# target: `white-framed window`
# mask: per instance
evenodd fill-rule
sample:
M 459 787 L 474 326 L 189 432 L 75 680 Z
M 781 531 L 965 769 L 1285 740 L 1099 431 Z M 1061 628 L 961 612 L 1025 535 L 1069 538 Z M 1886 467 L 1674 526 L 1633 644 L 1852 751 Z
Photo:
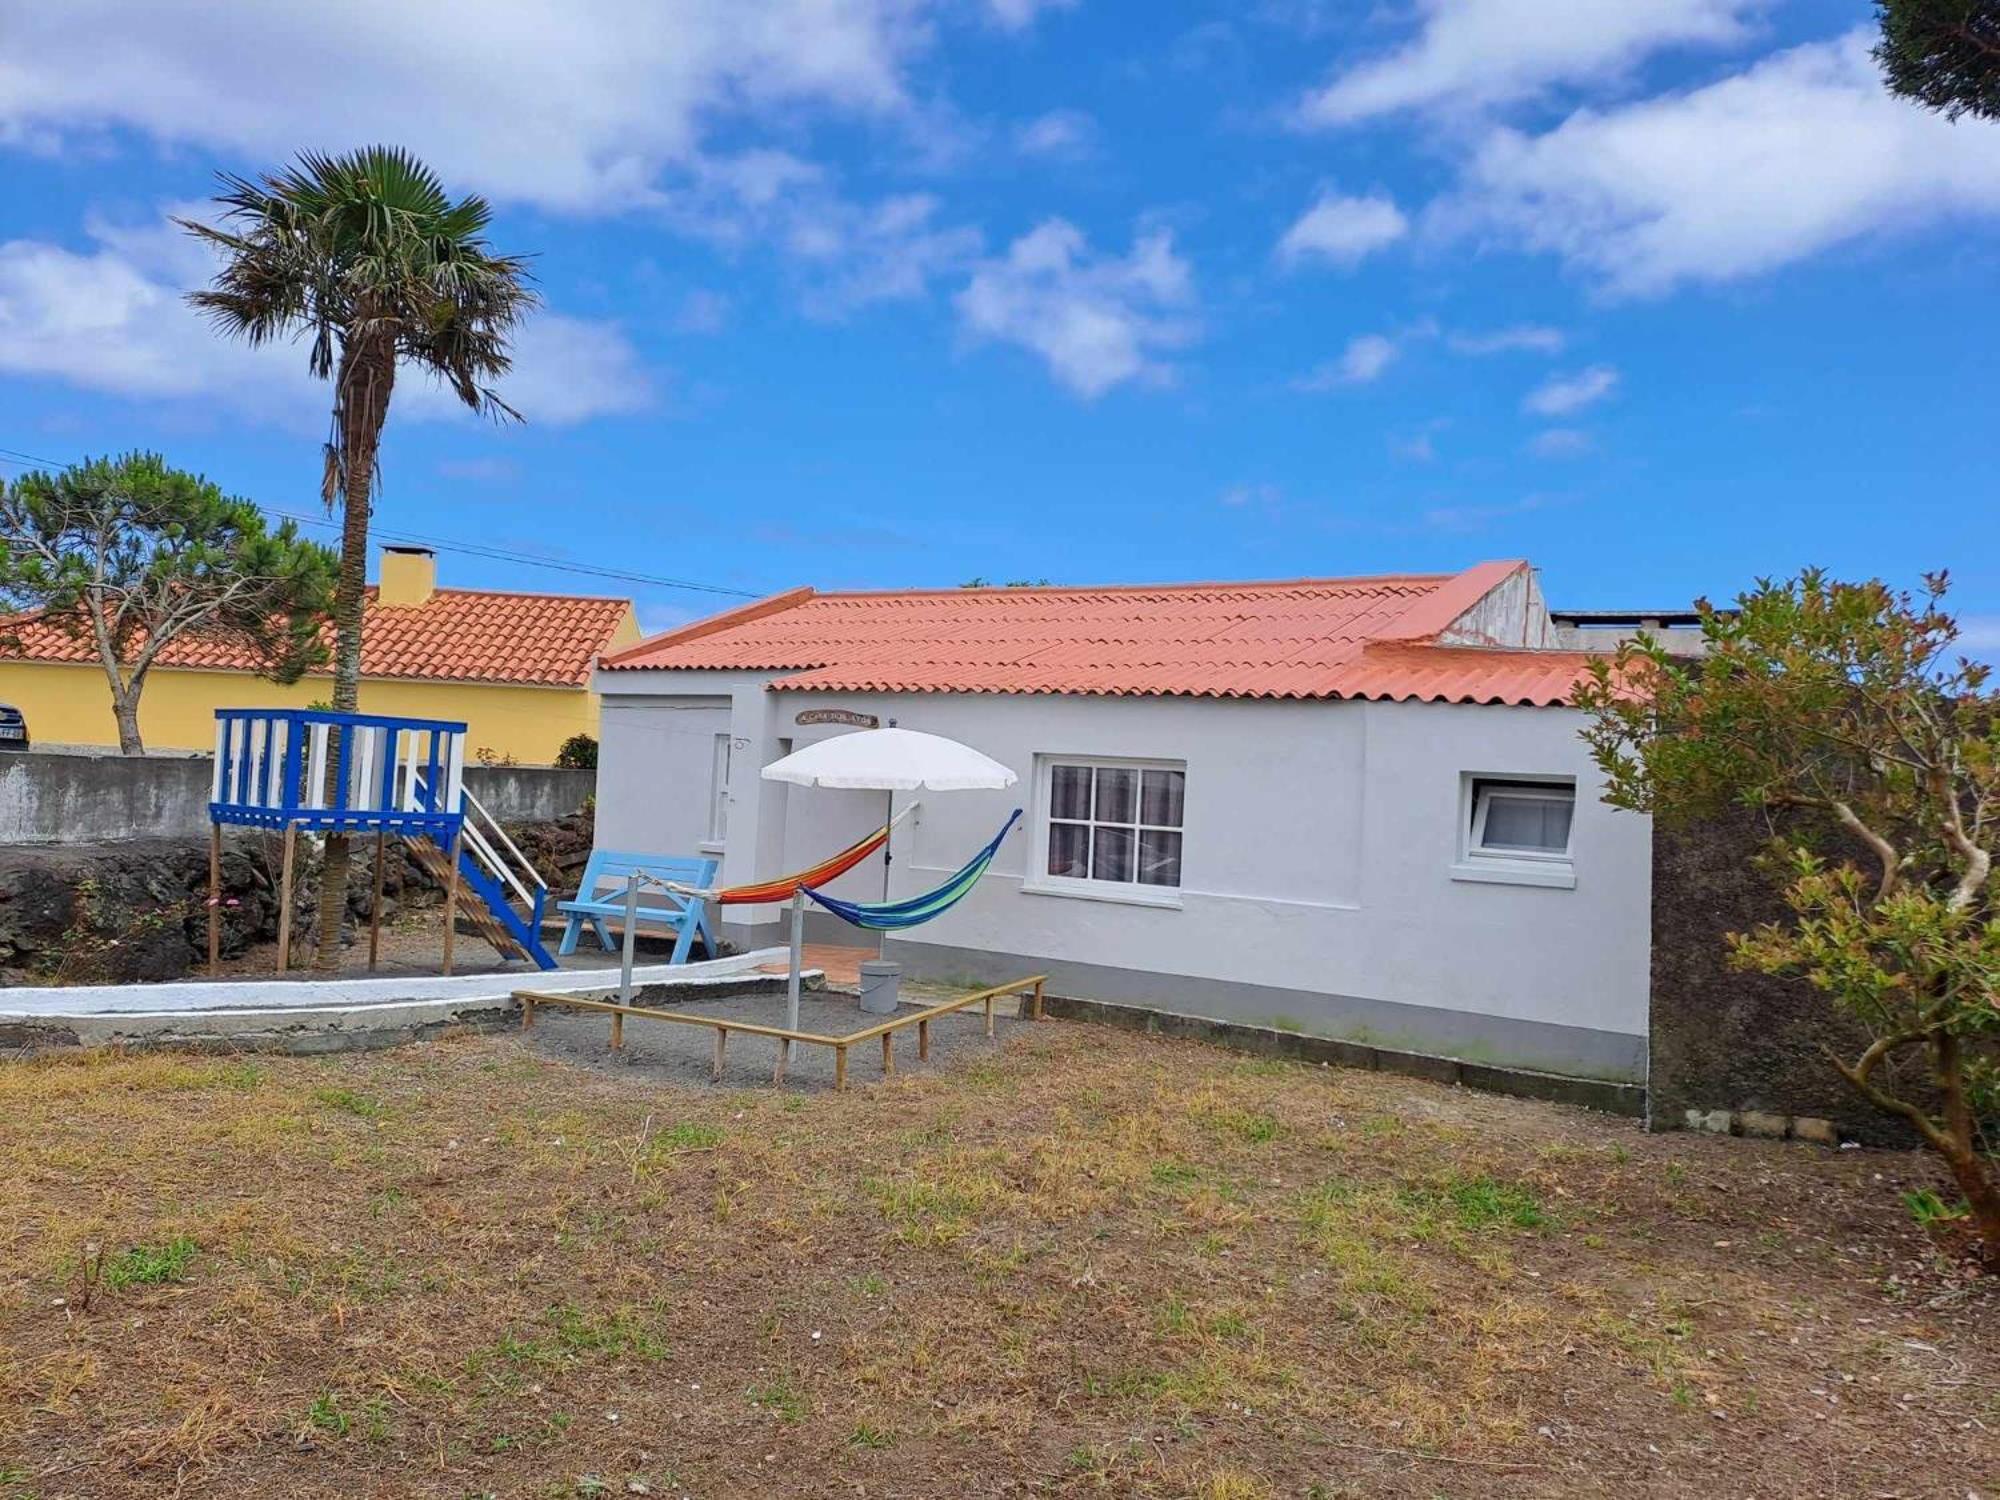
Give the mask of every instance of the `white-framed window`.
M 1462 779 L 1460 859 L 1453 872 L 1458 878 L 1545 885 L 1574 886 L 1571 846 L 1577 789 L 1573 778 L 1469 773 Z
M 727 734 L 718 734 L 713 737 L 710 803 L 708 821 L 708 843 L 719 845 L 726 842 L 732 745 L 731 736 Z
M 1468 852 L 1476 856 L 1552 860 L 1568 860 L 1575 799 L 1574 783 L 1536 782 L 1476 778 L 1473 785 L 1473 807 Z
M 1041 760 L 1041 825 L 1034 885 L 1099 893 L 1169 893 L 1181 885 L 1186 774 L 1183 762 L 1051 756 Z

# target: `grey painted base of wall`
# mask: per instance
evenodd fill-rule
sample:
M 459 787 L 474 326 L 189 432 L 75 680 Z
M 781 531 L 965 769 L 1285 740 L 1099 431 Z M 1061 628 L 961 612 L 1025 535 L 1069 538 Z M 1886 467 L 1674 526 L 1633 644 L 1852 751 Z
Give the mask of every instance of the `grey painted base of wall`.
M 1644 1087 L 1647 1038 L 1598 1030 L 1270 986 L 1242 984 L 891 939 L 884 956 L 901 961 L 909 977 L 997 983 L 1031 972 L 1047 972 L 1049 994 L 1227 1023 L 1363 1048 L 1371 1052 L 1438 1059 L 1454 1065 Z
M 1571 1104 L 1635 1118 L 1645 1117 L 1645 1091 L 1643 1085 L 1570 1077 L 1412 1053 L 1134 1006 L 1048 996 L 1044 1004 L 1048 1016 L 1096 1022 L 1186 1039 L 1205 1041 L 1256 1054 L 1401 1074 L 1513 1096 Z

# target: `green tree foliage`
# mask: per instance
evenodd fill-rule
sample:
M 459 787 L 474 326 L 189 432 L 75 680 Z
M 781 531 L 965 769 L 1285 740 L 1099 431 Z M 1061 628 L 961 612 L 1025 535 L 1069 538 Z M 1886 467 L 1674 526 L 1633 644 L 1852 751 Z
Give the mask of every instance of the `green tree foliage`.
M 1989 669 L 1953 653 L 1957 628 L 1942 606 L 1947 579 L 1935 574 L 1915 598 L 1875 582 L 1842 584 L 1812 569 L 1787 583 L 1762 582 L 1729 613 L 1701 606 L 1707 658 L 1682 662 L 1646 639 L 1597 664 L 1578 704 L 1594 717 L 1584 736 L 1608 782 L 1606 801 L 1675 823 L 1741 805 L 1767 810 L 1781 831 L 1768 862 L 1792 917 L 1730 938 L 1734 962 L 1747 969 L 1803 978 L 1864 1027 L 1871 1041 L 1858 1057 L 1827 1054 L 1843 1079 L 1878 1108 L 1906 1120 L 1949 1166 L 1982 1237 L 1987 1266 L 2000 1272 L 2000 1160 L 2000 915 L 1991 874 L 2000 832 L 2000 697 L 1989 688 Z
M 289 682 L 325 660 L 319 633 L 331 601 L 334 559 L 330 550 L 299 538 L 290 521 L 270 530 L 258 508 L 196 475 L 171 468 L 156 454 L 134 453 L 118 459 L 93 460 L 57 475 L 28 472 L 0 491 L 0 601 L 90 644 L 109 681 L 122 752 L 140 755 L 139 704 L 148 673 L 167 645 L 194 635 L 248 649 L 278 681 Z
M 2000 119 L 2000 0 L 1877 0 L 1882 39 L 1874 51 L 1890 90 L 1955 119 L 1965 113 Z
M 595 738 L 587 734 L 579 733 L 566 739 L 559 748 L 555 762 L 558 767 L 596 770 L 598 763 L 599 745 Z
M 433 172 L 405 151 L 373 146 L 347 155 L 302 154 L 293 168 L 253 181 L 224 173 L 219 197 L 226 228 L 181 219 L 184 228 L 221 252 L 225 260 L 211 287 L 190 296 L 222 332 L 254 344 L 302 336 L 313 376 L 333 382 L 332 426 L 323 453 L 321 490 L 326 505 L 344 513 L 334 617 L 333 707 L 349 713 L 358 707 L 368 531 L 381 440 L 400 363 L 440 380 L 470 408 L 498 418 L 519 418 L 489 384 L 510 369 L 509 339 L 536 302 L 524 258 L 494 254 L 485 237 L 491 209 L 476 195 L 453 200 Z M 335 967 L 350 852 L 346 833 L 327 838 L 321 887 L 318 964 Z

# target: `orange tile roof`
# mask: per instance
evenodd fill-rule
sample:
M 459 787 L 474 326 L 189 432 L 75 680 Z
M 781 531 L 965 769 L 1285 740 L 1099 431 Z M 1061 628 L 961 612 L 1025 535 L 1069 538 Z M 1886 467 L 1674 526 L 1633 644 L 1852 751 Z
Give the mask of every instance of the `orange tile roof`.
M 372 586 L 365 607 L 362 668 L 364 678 L 437 680 L 565 686 L 587 686 L 595 657 L 604 649 L 631 606 L 627 599 L 438 589 L 421 605 L 382 606 Z M 0 619 L 0 631 L 21 641 L 19 651 L 0 645 L 0 659 L 60 662 L 96 662 L 95 647 L 33 616 Z M 183 637 L 168 644 L 156 662 L 158 667 L 226 671 L 257 671 L 258 663 L 242 648 L 228 641 Z
M 771 686 L 791 690 L 1036 693 L 1284 698 L 1372 698 L 1549 705 L 1564 701 L 1590 657 L 1578 652 L 1496 650 L 1427 644 L 1525 562 L 1484 563 L 1462 573 L 1287 581 L 1081 588 L 955 589 L 820 594 L 801 588 L 662 634 L 605 657 L 605 669 L 721 669 L 784 672 Z

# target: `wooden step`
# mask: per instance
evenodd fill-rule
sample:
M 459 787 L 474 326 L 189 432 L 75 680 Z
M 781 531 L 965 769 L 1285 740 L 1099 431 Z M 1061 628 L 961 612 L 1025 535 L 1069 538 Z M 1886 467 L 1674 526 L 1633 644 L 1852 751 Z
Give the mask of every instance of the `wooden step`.
M 458 914 L 478 936 L 506 958 L 533 962 L 532 956 L 488 908 L 482 899 L 461 880 Z M 420 865 L 442 885 L 449 885 L 452 874 L 450 855 L 427 836 L 413 836 L 407 840 Z

